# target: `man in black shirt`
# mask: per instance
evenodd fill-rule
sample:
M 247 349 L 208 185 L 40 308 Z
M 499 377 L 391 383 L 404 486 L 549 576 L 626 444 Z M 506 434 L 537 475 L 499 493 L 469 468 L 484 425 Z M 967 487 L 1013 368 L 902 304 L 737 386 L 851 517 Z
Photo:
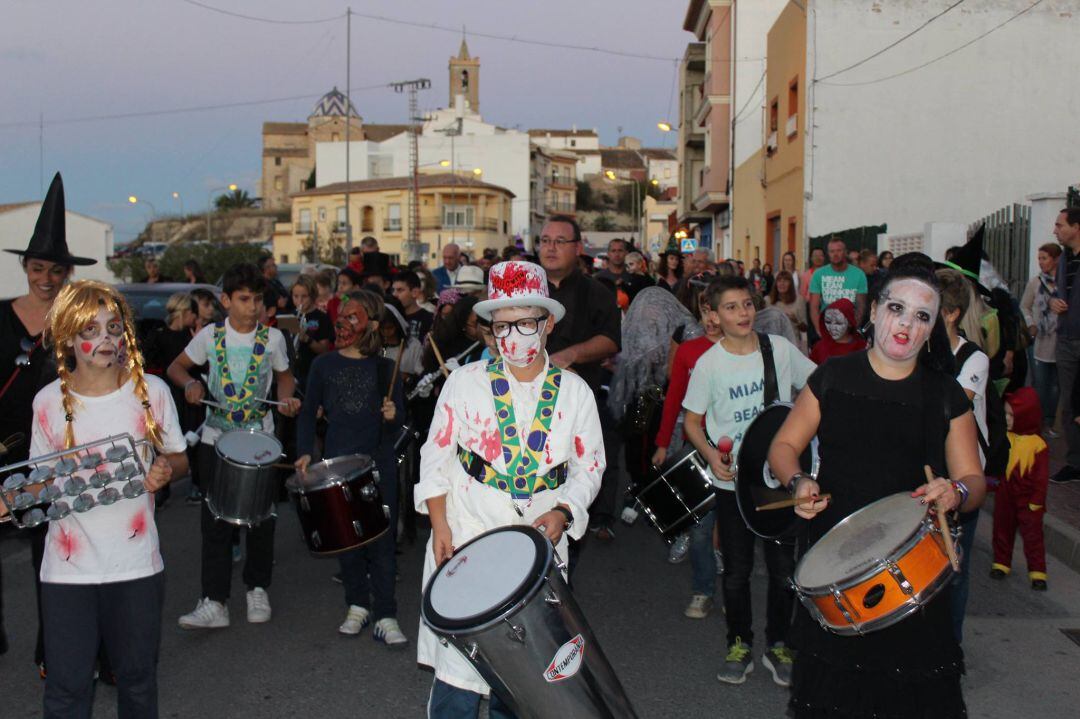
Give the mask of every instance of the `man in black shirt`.
M 265 255 L 258 260 L 257 266 L 266 281 L 266 285 L 263 295 L 263 300 L 269 316 L 273 319 L 279 311 L 283 313 L 287 310 L 290 299 L 289 293 L 278 278 L 278 268 L 272 255 Z
M 1080 208 L 1064 208 L 1057 216 L 1053 232 L 1064 251 L 1058 260 L 1057 279 L 1055 297 L 1050 302 L 1050 308 L 1058 317 L 1057 334 L 1055 351 L 1056 365 L 1059 377 L 1060 397 L 1064 403 L 1062 424 L 1067 447 L 1064 466 L 1049 480 L 1055 483 L 1080 481 L 1080 428 L 1074 420 L 1080 407 L 1075 407 L 1072 402 L 1080 370 L 1080 255 Z
M 611 358 L 619 351 L 621 340 L 621 317 L 614 293 L 596 280 L 583 274 L 579 268 L 577 259 L 582 250 L 581 231 L 575 220 L 567 216 L 555 215 L 548 219 L 542 230 L 538 245 L 540 261 L 548 276 L 550 296 L 566 308 L 567 314 L 555 327 L 548 339 L 547 347 L 552 363 L 562 368 L 574 371 L 586 382 L 597 396 L 597 404 L 604 430 L 604 441 L 608 467 L 603 477 L 601 490 L 590 509 L 590 528 L 596 530 L 599 538 L 608 539 L 614 536 L 610 528 L 613 524 L 618 480 L 618 456 L 619 436 L 607 409 L 606 394 L 600 391 L 604 373 L 602 363 Z
M 408 324 L 408 335 L 423 343 L 433 323 L 433 314 L 419 306 L 419 301 L 422 297 L 422 284 L 416 273 L 411 271 L 403 271 L 394 276 L 391 293 L 401 304 L 404 316 Z

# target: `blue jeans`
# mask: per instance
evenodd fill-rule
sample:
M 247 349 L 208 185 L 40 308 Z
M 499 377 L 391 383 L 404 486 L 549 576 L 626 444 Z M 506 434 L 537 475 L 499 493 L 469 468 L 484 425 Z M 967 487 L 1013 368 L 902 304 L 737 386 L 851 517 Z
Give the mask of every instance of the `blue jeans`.
M 692 571 L 692 589 L 693 593 L 711 597 L 715 594 L 716 574 L 716 566 L 713 543 L 713 529 L 716 524 L 716 513 L 715 509 L 707 513 L 705 518 L 690 530 L 690 538 L 689 553 Z
M 962 644 L 963 627 L 969 590 L 969 578 L 971 562 L 971 557 L 979 515 L 979 510 L 960 514 L 959 522 L 961 529 L 961 535 L 959 543 L 962 553 L 959 572 L 953 577 L 951 587 L 951 610 L 953 621 L 954 634 L 958 644 Z
M 428 719 L 477 719 L 483 696 L 478 693 L 455 687 L 435 678 L 429 697 L 427 712 Z M 488 713 L 489 719 L 516 719 L 516 715 L 511 712 L 496 694 L 491 692 Z
M 384 456 L 377 464 L 380 478 L 378 484 L 381 494 L 382 503 L 390 507 L 390 527 L 379 539 L 363 547 L 342 553 L 339 557 L 346 604 L 371 609 L 374 622 L 387 617 L 396 618 L 397 609 L 395 589 L 398 486 L 396 458 L 384 451 Z
M 1056 362 L 1045 362 L 1035 359 L 1032 366 L 1033 372 L 1033 385 L 1038 395 L 1046 424 L 1052 427 L 1055 421 L 1059 398 L 1058 375 Z

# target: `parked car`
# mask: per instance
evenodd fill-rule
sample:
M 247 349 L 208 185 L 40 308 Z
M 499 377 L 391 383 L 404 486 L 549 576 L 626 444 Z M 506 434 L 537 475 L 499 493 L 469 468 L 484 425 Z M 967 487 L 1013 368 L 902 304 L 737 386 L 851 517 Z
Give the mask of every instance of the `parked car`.
M 197 288 L 205 289 L 218 296 L 220 289 L 211 285 L 172 282 L 168 283 L 129 283 L 116 285 L 117 289 L 124 295 L 134 314 L 137 339 L 141 346 L 148 334 L 156 328 L 164 325 L 166 318 L 166 308 L 169 298 L 174 294 L 180 292 L 190 292 Z

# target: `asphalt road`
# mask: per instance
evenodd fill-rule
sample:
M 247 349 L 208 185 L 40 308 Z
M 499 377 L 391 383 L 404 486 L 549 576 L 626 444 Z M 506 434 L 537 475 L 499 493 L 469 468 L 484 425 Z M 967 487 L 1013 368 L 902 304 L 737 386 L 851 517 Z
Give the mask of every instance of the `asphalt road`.
M 337 636 L 336 627 L 344 617 L 343 590 L 329 578 L 337 569 L 336 561 L 312 558 L 300 540 L 296 517 L 289 505 L 280 505 L 274 584 L 269 588 L 275 616 L 268 625 L 247 625 L 239 565 L 235 567 L 230 629 L 208 632 L 179 630 L 175 618 L 193 608 L 199 592 L 198 509 L 174 502 L 158 516 L 167 570 L 167 593 L 159 675 L 162 717 L 349 717 L 422 718 L 432 675 L 415 664 L 415 644 L 394 651 L 372 640 L 369 629 L 353 640 Z M 690 586 L 690 565 L 668 565 L 665 544 L 642 522 L 631 528 L 620 526 L 612 544 L 588 543 L 575 576 L 575 594 L 642 719 L 732 716 L 748 719 L 785 716 L 786 694 L 760 665 L 743 686 L 721 685 L 714 676 L 723 655 L 724 619 L 719 609 L 703 621 L 682 617 Z M 1022 571 L 1001 584 L 988 579 L 990 517 L 984 514 L 976 546 L 966 642 L 968 672 L 964 684 L 971 717 L 1012 719 L 1017 716 L 1076 717 L 1080 703 L 1080 647 L 1060 630 L 1080 628 L 1080 578 L 1051 558 L 1049 593 L 1031 592 Z M 0 533 L 7 629 L 12 648 L 0 661 L 0 716 L 9 718 L 40 716 L 42 685 L 31 663 L 35 626 L 28 545 L 9 528 Z M 403 546 L 399 559 L 399 615 L 404 631 L 414 641 L 417 633 L 422 545 Z M 115 717 L 115 690 L 99 685 L 94 716 Z M 764 607 L 763 563 L 759 559 L 754 581 L 756 607 Z M 1015 567 L 1024 569 L 1019 551 Z

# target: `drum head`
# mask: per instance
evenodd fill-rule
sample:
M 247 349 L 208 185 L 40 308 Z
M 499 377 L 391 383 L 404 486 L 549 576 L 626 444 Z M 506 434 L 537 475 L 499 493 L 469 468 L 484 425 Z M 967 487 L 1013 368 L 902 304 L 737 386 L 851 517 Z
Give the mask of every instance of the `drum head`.
M 454 555 L 442 565 L 430 579 L 423 595 L 422 618 L 436 632 L 449 632 L 484 629 L 487 624 L 500 619 L 518 603 L 529 596 L 546 575 L 553 553 L 550 543 L 540 532 L 530 527 L 504 527 L 482 534 L 458 549 Z
M 776 403 L 764 409 L 753 421 L 744 434 L 738 453 L 736 483 L 735 487 L 737 503 L 747 527 L 758 536 L 770 539 L 776 539 L 794 536 L 800 525 L 800 519 L 790 507 L 775 510 L 757 511 L 756 507 L 772 502 L 789 499 L 791 494 L 772 473 L 768 463 L 768 453 L 773 439 L 790 412 L 793 405 L 786 403 Z M 800 466 L 805 473 L 816 476 L 817 464 L 817 441 L 816 437 L 800 457 Z
M 900 492 L 876 501 L 850 515 L 835 526 L 810 548 L 798 564 L 793 579 L 801 587 L 807 589 L 820 588 L 854 578 L 881 560 L 895 559 L 898 551 L 917 531 L 928 509 L 907 492 Z
M 220 456 L 237 464 L 249 466 L 264 466 L 276 462 L 281 456 L 283 452 L 282 444 L 272 435 L 256 430 L 232 430 L 221 435 L 216 444 L 216 451 Z
M 356 454 L 329 459 L 310 465 L 303 475 L 297 473 L 290 476 L 286 481 L 286 488 L 291 492 L 302 494 L 309 492 L 318 491 L 328 487 L 342 484 L 369 473 L 374 469 L 374 463 L 368 455 Z

